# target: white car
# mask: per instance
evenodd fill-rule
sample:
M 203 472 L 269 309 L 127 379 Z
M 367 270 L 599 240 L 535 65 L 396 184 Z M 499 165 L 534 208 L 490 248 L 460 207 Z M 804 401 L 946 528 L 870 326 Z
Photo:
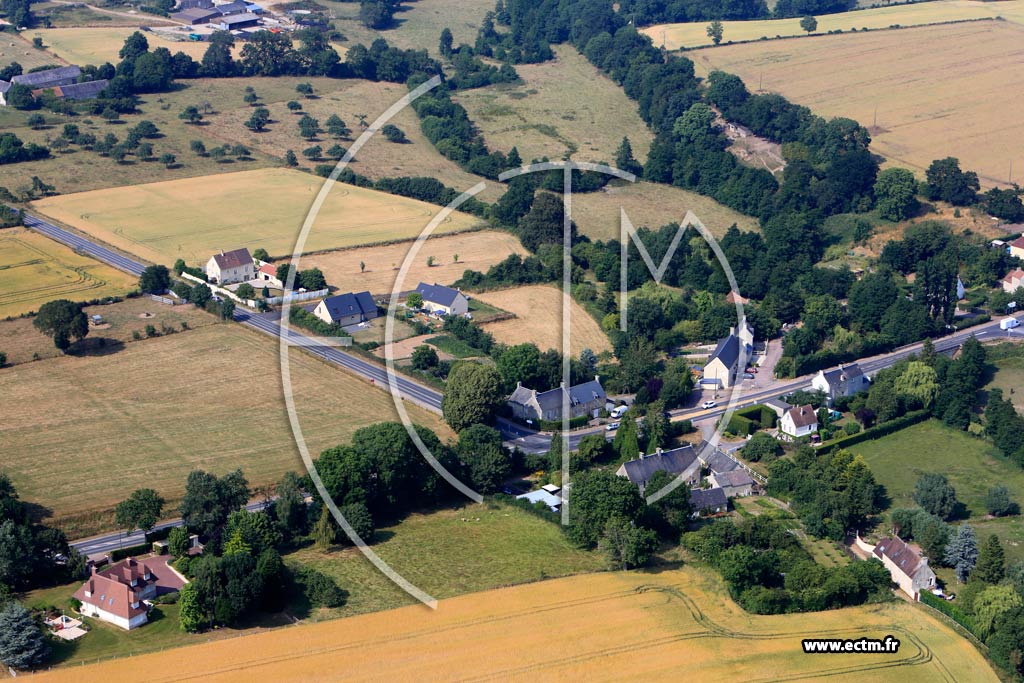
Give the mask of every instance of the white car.
M 715 408 L 717 405 L 717 401 L 709 400 L 702 403 L 701 406 L 704 410 Z
M 611 431 L 615 430 L 619 428 L 620 424 L 619 422 L 613 422 L 611 423 L 610 423 L 605 427 L 606 431 Z

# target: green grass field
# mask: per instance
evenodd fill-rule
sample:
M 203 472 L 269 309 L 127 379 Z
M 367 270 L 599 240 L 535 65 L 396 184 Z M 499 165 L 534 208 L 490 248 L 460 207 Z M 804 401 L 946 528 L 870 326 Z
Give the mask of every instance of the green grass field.
M 292 169 L 268 169 L 110 189 L 48 198 L 34 203 L 35 209 L 145 260 L 170 265 L 179 257 L 191 264 L 203 265 L 219 250 L 262 247 L 274 255 L 291 255 L 304 220 L 325 180 Z M 441 209 L 435 205 L 337 182 L 321 207 L 304 247 L 307 252 L 414 239 Z M 451 215 L 436 229 L 437 234 L 460 232 L 477 226 L 480 220 L 467 214 L 457 213 Z
M 241 467 L 252 486 L 276 482 L 286 470 L 304 471 L 285 411 L 277 343 L 270 338 L 229 322 L 115 347 L 105 356 L 65 357 L 18 365 L 0 370 L 0 395 L 4 396 L 4 416 L 0 423 L 0 443 L 4 443 L 4 470 L 10 475 L 22 498 L 49 508 L 51 518 L 73 538 L 113 527 L 110 509 L 136 487 L 154 487 L 173 504 L 183 494 L 186 475 L 194 467 L 222 473 Z M 291 358 L 292 389 L 299 418 L 311 453 L 345 442 L 358 427 L 398 418 L 391 395 L 295 349 Z M 414 421 L 437 431 L 442 440 L 452 436 L 438 416 L 409 404 L 408 411 Z M 73 458 L 75 476 L 69 476 L 69 458 Z
M 994 388 L 1002 389 L 1004 398 L 1011 399 L 1018 412 L 1024 411 L 1024 349 L 1014 343 L 995 348 L 990 355 L 992 358 L 991 362 L 995 367 L 995 371 L 991 379 L 984 388 L 986 390 Z
M 379 530 L 378 537 L 384 539 L 373 545 L 373 550 L 404 577 L 436 598 L 446 598 L 490 588 L 603 569 L 607 563 L 602 554 L 577 549 L 568 542 L 559 526 L 516 508 L 504 505 L 488 506 L 468 505 L 424 514 L 413 514 L 397 525 Z M 415 601 L 394 585 L 354 548 L 335 548 L 326 553 L 310 547 L 284 557 L 286 561 L 312 566 L 332 576 L 352 594 L 344 607 L 314 615 L 316 619 L 357 614 L 411 604 Z
M 369 46 L 376 38 L 384 38 L 389 44 L 405 49 L 428 49 L 432 55 L 436 55 L 440 34 L 445 27 L 452 31 L 455 45 L 462 43 L 473 44 L 482 21 L 486 13 L 495 9 L 493 0 L 418 0 L 412 3 L 404 3 L 395 17 L 394 27 L 379 31 L 367 29 L 359 19 L 359 3 L 329 0 L 317 0 L 317 4 L 324 6 L 333 18 L 333 25 L 349 39 L 343 45 L 363 44 Z
M 489 147 L 506 152 L 516 145 L 524 162 L 545 157 L 554 160 L 570 157 L 578 161 L 613 163 L 616 151 L 623 137 L 629 136 L 636 159 L 645 162 L 652 135 L 638 113 L 637 105 L 626 96 L 622 89 L 587 61 L 585 57 L 570 46 L 555 47 L 557 59 L 540 64 L 516 66 L 523 83 L 505 84 L 457 92 L 454 99 L 466 108 L 470 118 L 481 131 Z
M 1024 22 L 1024 0 L 1008 0 L 996 3 L 980 2 L 973 0 L 935 0 L 930 2 L 922 2 L 818 16 L 816 33 L 870 29 L 882 29 L 897 25 L 905 27 L 953 21 L 1001 17 L 1019 23 Z M 759 40 L 765 38 L 785 37 L 807 35 L 800 25 L 800 18 L 723 22 L 723 43 Z M 640 31 L 649 36 L 656 46 L 672 50 L 713 45 L 706 31 L 708 22 L 661 24 L 645 28 Z
M 42 304 L 55 299 L 82 301 L 124 294 L 137 286 L 137 279 L 74 251 L 42 235 L 23 228 L 0 229 L 0 318 L 19 315 L 37 310 Z

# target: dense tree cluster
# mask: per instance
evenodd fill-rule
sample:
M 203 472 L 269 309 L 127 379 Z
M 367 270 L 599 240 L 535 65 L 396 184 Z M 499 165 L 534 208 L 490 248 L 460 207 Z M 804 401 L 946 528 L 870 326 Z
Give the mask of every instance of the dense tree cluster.
M 29 505 L 21 500 L 7 475 L 0 473 L 0 595 L 6 594 L 9 590 L 24 591 L 74 577 L 74 572 L 81 569 L 81 564 L 69 562 L 63 566 L 55 562 L 56 555 L 69 555 L 69 548 L 63 532 L 32 522 L 29 513 Z

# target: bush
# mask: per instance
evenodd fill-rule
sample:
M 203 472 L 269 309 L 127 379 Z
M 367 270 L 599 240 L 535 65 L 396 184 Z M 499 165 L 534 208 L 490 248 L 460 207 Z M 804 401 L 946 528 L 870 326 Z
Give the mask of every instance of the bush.
M 971 617 L 960 609 L 959 607 L 934 595 L 928 591 L 922 591 L 920 594 L 920 601 L 945 615 L 960 625 L 973 635 L 978 638 L 977 628 Z
M 743 416 L 736 412 L 732 416 L 726 428 L 726 431 L 737 436 L 745 436 L 753 434 L 758 429 L 758 425 L 753 421 Z
M 156 597 L 154 601 L 157 604 L 166 605 L 172 605 L 177 603 L 181 593 L 177 591 L 173 591 Z
M 332 578 L 312 568 L 307 567 L 302 569 L 299 575 L 299 580 L 302 585 L 304 594 L 312 606 L 331 608 L 342 606 L 346 601 L 347 593 L 337 585 Z
M 139 555 L 147 554 L 152 551 L 152 547 L 150 543 L 144 543 L 137 545 L 115 550 L 110 554 L 112 562 L 117 562 L 127 558 Z

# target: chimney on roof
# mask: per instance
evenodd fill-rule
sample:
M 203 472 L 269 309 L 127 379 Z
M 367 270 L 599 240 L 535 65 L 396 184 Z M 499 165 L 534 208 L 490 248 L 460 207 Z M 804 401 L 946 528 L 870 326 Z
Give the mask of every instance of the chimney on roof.
M 656 450 L 657 455 L 661 456 L 663 453 L 663 449 L 660 447 L 659 446 Z
M 640 451 L 639 456 L 640 459 L 642 460 L 646 458 L 647 457 L 643 451 Z

